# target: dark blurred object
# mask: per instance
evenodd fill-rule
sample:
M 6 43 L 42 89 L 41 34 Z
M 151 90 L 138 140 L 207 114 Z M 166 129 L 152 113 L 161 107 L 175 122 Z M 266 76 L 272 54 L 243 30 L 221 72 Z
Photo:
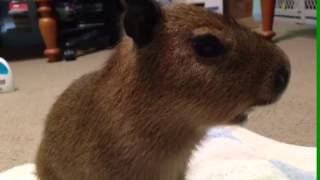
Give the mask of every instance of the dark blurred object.
M 9 2 L 9 14 L 13 15 L 16 14 L 23 14 L 28 12 L 29 11 L 29 7 L 27 2 L 25 0 L 21 1 L 23 0 L 18 1 L 20 0 L 11 0 L 13 1 Z
M 4 49 L 11 49 L 13 50 L 17 48 L 21 48 L 34 46 L 38 48 L 43 45 L 40 33 L 38 27 L 37 18 L 37 14 L 35 4 L 32 0 L 0 0 L 0 52 L 1 56 L 6 56 L 8 55 Z M 39 51 L 42 49 L 38 49 Z
M 252 17 L 253 7 L 253 1 L 251 0 L 225 0 L 224 3 L 224 13 L 226 16 L 230 16 L 236 19 L 251 17 Z
M 115 46 L 120 37 L 120 29 L 119 20 L 122 9 L 119 0 L 55 0 L 53 5 L 54 5 L 58 22 L 59 36 L 58 41 L 63 53 L 64 60 L 74 60 L 79 52 L 89 52 L 105 48 L 109 48 Z

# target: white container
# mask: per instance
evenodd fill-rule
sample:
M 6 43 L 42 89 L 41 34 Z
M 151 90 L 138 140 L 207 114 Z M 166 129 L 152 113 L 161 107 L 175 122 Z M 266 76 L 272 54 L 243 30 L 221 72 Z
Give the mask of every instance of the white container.
M 284 20 L 290 22 L 301 23 L 313 25 L 316 25 L 317 21 L 317 1 L 315 0 L 277 0 L 276 2 L 275 13 L 275 17 L 280 20 Z
M 13 91 L 15 89 L 14 86 L 14 82 L 12 72 L 7 61 L 0 57 L 0 93 Z

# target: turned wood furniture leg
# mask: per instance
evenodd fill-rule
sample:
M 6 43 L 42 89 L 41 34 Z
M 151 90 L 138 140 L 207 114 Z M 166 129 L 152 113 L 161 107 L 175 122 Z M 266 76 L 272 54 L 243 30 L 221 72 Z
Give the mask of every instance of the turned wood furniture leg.
M 44 52 L 45 56 L 48 58 L 48 62 L 52 62 L 60 60 L 60 49 L 58 48 L 57 41 L 57 24 L 55 19 L 53 15 L 51 4 L 51 0 L 36 0 L 34 1 L 38 3 L 38 12 L 40 15 L 39 22 L 39 26 L 42 37 L 44 40 L 46 47 L 45 51 Z
M 266 39 L 271 40 L 274 35 L 275 37 L 275 33 L 273 31 L 273 21 L 274 17 L 275 5 L 276 1 L 274 0 L 261 0 L 262 19 L 262 30 L 261 35 Z

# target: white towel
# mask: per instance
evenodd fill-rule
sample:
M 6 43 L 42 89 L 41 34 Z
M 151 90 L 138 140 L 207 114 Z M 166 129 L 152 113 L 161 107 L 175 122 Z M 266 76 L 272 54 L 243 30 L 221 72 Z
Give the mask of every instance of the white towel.
M 222 127 L 214 128 L 209 132 L 207 137 L 197 151 L 194 153 L 189 165 L 189 170 L 187 176 L 189 180 L 315 180 L 316 164 L 316 149 L 314 148 L 291 145 L 275 141 L 257 134 L 249 131 L 241 127 L 236 126 Z

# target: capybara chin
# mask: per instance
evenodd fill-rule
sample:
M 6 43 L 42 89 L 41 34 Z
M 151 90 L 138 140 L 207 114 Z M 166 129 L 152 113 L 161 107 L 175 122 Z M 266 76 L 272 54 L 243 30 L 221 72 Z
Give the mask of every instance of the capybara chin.
M 230 20 L 199 7 L 179 4 L 163 7 L 151 0 L 126 0 L 121 24 L 127 35 L 123 37 L 112 56 L 107 62 L 106 66 L 95 72 L 85 75 L 73 83 L 58 99 L 48 115 L 42 140 L 37 157 L 37 172 L 40 180 L 184 180 L 187 163 L 192 151 L 203 137 L 210 126 L 233 123 L 243 120 L 246 112 L 254 106 L 270 104 L 276 101 L 285 89 L 289 81 L 290 67 L 286 55 L 275 45 L 262 39 L 258 35 Z

